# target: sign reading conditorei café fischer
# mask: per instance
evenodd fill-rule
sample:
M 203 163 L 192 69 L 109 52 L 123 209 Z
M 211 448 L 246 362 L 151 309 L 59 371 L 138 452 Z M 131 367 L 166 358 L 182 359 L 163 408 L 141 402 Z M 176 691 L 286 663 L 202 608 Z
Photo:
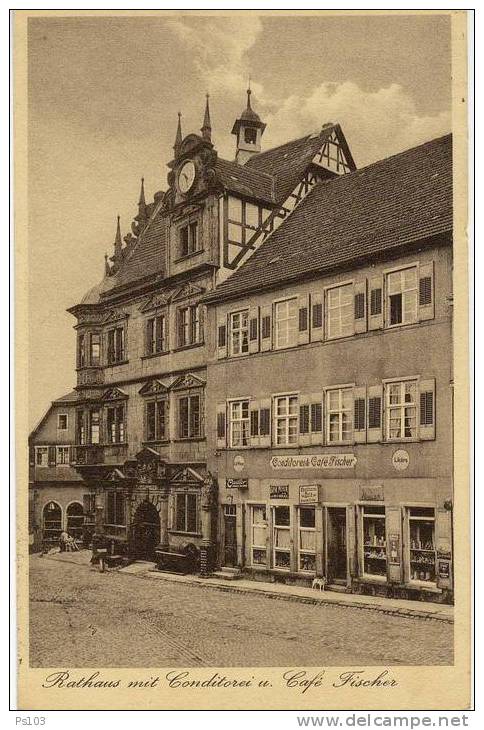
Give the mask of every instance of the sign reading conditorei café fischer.
M 313 454 L 305 456 L 303 455 L 280 455 L 272 456 L 270 460 L 271 467 L 276 470 L 297 469 L 350 469 L 355 467 L 357 460 L 356 454 L 350 453 L 341 453 L 339 454 Z

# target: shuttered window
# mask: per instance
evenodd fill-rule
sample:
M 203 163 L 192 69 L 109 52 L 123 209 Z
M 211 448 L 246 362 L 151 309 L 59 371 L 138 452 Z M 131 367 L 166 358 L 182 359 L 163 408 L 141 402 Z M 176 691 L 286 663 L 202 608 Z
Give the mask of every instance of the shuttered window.
M 250 414 L 250 433 L 251 437 L 255 437 L 259 435 L 259 410 L 253 410 Z
M 381 428 L 381 397 L 377 396 L 378 397 L 370 397 L 368 400 L 368 428 Z
M 433 413 L 433 407 L 434 395 L 432 391 L 420 393 L 420 425 L 433 425 L 434 418 Z
M 300 405 L 300 416 L 299 429 L 301 434 L 305 434 L 309 433 L 310 427 L 310 410 L 309 405 Z
M 299 330 L 300 332 L 307 331 L 308 327 L 308 309 L 305 307 L 299 309 Z
M 258 332 L 258 322 L 257 318 L 253 318 L 251 319 L 250 320 L 250 331 L 249 338 L 250 336 L 250 341 L 254 341 L 257 340 Z
M 311 406 L 311 433 L 318 433 L 322 431 L 322 403 L 312 403 Z
M 360 431 L 365 429 L 365 398 L 356 398 L 354 402 L 354 427 L 356 431 Z
M 218 327 L 218 347 L 225 347 L 226 345 L 226 325 L 222 325 Z
M 322 307 L 322 303 L 315 303 L 312 308 L 312 328 L 318 328 L 322 327 L 323 311 Z
M 370 295 L 370 312 L 371 316 L 380 315 L 382 312 L 382 291 L 381 287 L 376 289 L 372 289 Z
M 225 438 L 226 425 L 225 422 L 226 421 L 225 417 L 225 413 L 221 412 L 220 412 L 218 413 L 217 414 L 217 438 L 221 439 Z
M 432 280 L 430 276 L 426 276 L 419 279 L 419 305 L 421 306 L 430 305 L 432 302 Z
M 355 319 L 361 319 L 365 317 L 365 294 L 362 292 L 355 294 L 354 301 L 354 315 Z
M 264 316 L 262 319 L 262 338 L 265 339 L 270 337 L 271 331 L 271 317 L 269 316 Z
M 260 410 L 259 422 L 260 434 L 261 436 L 265 436 L 270 434 L 270 408 L 265 408 Z

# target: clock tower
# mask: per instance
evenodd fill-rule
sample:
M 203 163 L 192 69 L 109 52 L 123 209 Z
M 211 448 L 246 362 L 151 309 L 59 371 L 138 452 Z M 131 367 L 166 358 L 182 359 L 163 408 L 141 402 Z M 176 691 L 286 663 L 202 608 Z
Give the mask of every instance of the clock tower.
M 237 141 L 236 148 L 236 162 L 243 165 L 252 157 L 261 151 L 261 137 L 267 125 L 261 121 L 259 115 L 251 108 L 251 91 L 249 87 L 247 91 L 247 106 L 239 118 L 234 123 L 231 133 L 236 136 Z

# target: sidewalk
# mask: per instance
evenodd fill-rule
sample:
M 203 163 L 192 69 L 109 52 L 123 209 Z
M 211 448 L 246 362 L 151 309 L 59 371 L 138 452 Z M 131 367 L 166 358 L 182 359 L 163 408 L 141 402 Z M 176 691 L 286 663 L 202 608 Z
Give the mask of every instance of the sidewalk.
M 377 611 L 390 615 L 440 621 L 454 623 L 454 606 L 428 602 L 404 600 L 333 592 L 329 590 L 321 591 L 309 588 L 241 579 L 230 581 L 211 577 L 207 578 L 191 575 L 181 575 L 161 572 L 154 568 L 154 563 L 140 561 L 116 570 L 117 572 L 145 579 L 163 582 L 181 583 L 228 592 L 262 595 L 270 599 L 300 602 L 317 605 L 330 605 Z M 54 553 L 45 555 L 44 559 L 56 560 L 89 566 L 91 551 L 84 550 L 77 553 Z

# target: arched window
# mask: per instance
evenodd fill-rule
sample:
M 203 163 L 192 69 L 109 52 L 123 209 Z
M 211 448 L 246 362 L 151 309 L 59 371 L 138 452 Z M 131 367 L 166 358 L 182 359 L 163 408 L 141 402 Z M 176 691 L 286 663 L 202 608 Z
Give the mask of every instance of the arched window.
M 49 543 L 54 543 L 58 541 L 62 528 L 62 511 L 60 506 L 56 502 L 52 501 L 43 506 L 43 541 Z
M 67 515 L 67 523 L 66 528 L 69 535 L 79 540 L 81 540 L 83 536 L 84 514 L 83 504 L 76 502 L 74 502 L 68 505 L 66 513 Z

